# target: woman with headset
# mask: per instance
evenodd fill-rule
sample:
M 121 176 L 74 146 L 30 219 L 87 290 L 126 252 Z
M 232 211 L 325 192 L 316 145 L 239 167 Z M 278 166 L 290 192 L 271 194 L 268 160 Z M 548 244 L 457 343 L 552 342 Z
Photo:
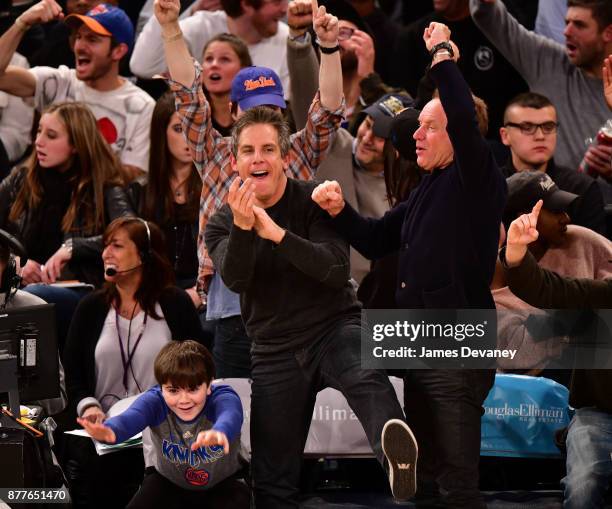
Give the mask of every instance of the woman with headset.
M 145 391 L 156 384 L 152 364 L 160 349 L 170 341 L 191 339 L 204 343 L 204 336 L 195 306 L 185 291 L 173 285 L 174 279 L 172 268 L 167 258 L 162 234 L 157 225 L 139 218 L 126 217 L 116 219 L 106 229 L 103 239 L 104 287 L 83 298 L 76 310 L 69 331 L 64 356 L 69 403 L 78 416 L 96 422 L 104 421 L 110 407 L 118 401 Z M 140 448 L 98 457 L 90 441 L 72 442 L 68 448 L 66 465 L 71 483 L 73 501 L 77 506 L 124 507 L 143 478 L 143 456 Z

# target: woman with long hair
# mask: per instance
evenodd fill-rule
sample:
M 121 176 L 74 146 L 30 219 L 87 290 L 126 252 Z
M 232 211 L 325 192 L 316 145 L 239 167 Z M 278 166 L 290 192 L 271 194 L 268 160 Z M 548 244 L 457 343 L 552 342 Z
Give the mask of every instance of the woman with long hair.
M 72 412 L 78 416 L 96 422 L 104 420 L 110 407 L 122 399 L 141 393 L 156 384 L 152 364 L 160 349 L 170 341 L 191 339 L 204 343 L 204 336 L 196 310 L 187 294 L 173 284 L 174 278 L 172 267 L 167 258 L 162 232 L 154 223 L 139 218 L 125 217 L 113 221 L 104 232 L 104 248 L 102 256 L 106 283 L 102 289 L 91 293 L 81 301 L 74 315 L 69 331 L 64 357 L 68 397 Z M 141 450 L 98 457 L 91 442 L 71 441 L 68 447 L 66 463 L 72 483 L 73 500 L 77 506 L 124 507 L 142 479 L 143 471 L 143 459 Z
M 41 116 L 33 152 L 24 165 L 15 169 L 0 185 L 0 227 L 14 234 L 24 245 L 28 254 L 28 261 L 22 265 L 21 277 L 27 291 L 57 305 L 59 340 L 62 345 L 73 310 L 83 294 L 82 290 L 52 287 L 47 285 L 61 279 L 74 279 L 97 286 L 102 283 L 102 267 L 99 256 L 102 249 L 101 235 L 108 223 L 117 217 L 133 214 L 123 187 L 120 163 L 98 130 L 95 118 L 87 106 L 77 101 L 53 104 Z
M 204 92 L 211 107 L 212 113 L 212 126 L 223 136 L 230 136 L 233 120 L 230 110 L 230 94 L 232 81 L 237 72 L 242 68 L 253 65 L 247 46 L 239 37 L 228 33 L 222 33 L 209 40 L 203 50 L 201 79 Z

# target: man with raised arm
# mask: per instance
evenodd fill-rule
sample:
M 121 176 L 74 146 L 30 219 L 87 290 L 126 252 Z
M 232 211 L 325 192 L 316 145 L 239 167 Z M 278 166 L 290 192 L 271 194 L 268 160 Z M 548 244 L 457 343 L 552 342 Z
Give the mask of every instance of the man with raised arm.
M 205 227 L 211 215 L 226 202 L 230 185 L 236 174 L 230 163 L 230 138 L 223 138 L 212 126 L 211 110 L 200 85 L 200 66 L 190 55 L 178 24 L 179 0 L 155 0 L 155 14 L 162 29 L 166 59 L 171 77 L 170 84 L 176 100 L 176 107 L 195 163 L 203 182 L 200 206 L 200 233 L 198 239 L 198 254 L 200 265 L 197 288 L 190 292 L 197 307 L 208 299 L 208 318 L 228 319 L 240 315 L 239 297 L 227 289 L 215 271 L 204 242 Z M 328 48 L 321 54 L 320 73 L 320 91 L 313 100 L 305 128 L 291 136 L 291 144 L 288 156 L 287 175 L 306 180 L 312 178 L 341 122 L 343 110 L 342 79 L 339 52 L 334 50 L 337 46 L 337 24 L 325 29 L 331 17 L 322 7 L 313 23 L 321 47 Z M 237 118 L 249 107 L 264 105 L 278 109 L 285 107 L 281 85 L 277 76 L 268 69 L 260 68 L 256 76 L 266 76 L 268 85 L 246 90 L 243 84 L 245 73 L 252 73 L 252 68 L 241 71 L 235 78 L 231 96 Z M 302 18 L 309 17 L 311 0 L 295 0 L 289 6 L 289 20 L 297 24 L 304 23 Z
M 570 509 L 596 508 L 605 506 L 605 497 L 612 475 L 612 465 L 610 457 L 612 442 L 610 431 L 612 427 L 612 404 L 608 390 L 612 382 L 612 371 L 596 369 L 575 369 L 572 373 L 570 388 L 570 405 L 577 409 L 568 428 L 566 443 L 567 455 L 566 461 L 567 475 L 563 478 L 564 500 L 563 507 Z M 507 276 L 510 288 L 513 293 L 533 306 L 544 308 L 610 308 L 612 304 L 612 279 L 598 280 L 564 278 L 553 272 L 540 268 L 535 258 L 528 250 L 528 245 L 536 240 L 539 235 L 536 227 L 543 202 L 539 199 L 530 213 L 521 215 L 511 223 L 508 231 L 507 244 L 500 254 L 501 263 L 507 270 Z
M 526 29 L 510 14 L 501 0 L 470 0 L 470 8 L 473 19 L 478 27 L 523 77 L 532 91 L 546 96 L 556 106 L 559 122 L 558 143 L 555 155 L 556 162 L 562 166 L 577 170 L 586 151 L 588 164 L 599 174 L 608 180 L 612 181 L 612 146 L 592 146 L 587 149 L 585 139 L 594 137 L 608 118 L 608 111 L 602 96 L 602 73 L 603 59 L 612 52 L 612 7 L 609 0 L 569 0 L 566 15 L 565 46 Z
M 439 89 L 439 97 L 426 104 L 419 116 L 420 126 L 415 133 L 417 164 L 429 173 L 409 197 L 377 220 L 363 218 L 344 200 L 340 186 L 334 181 L 323 183 L 314 190 L 312 198 L 334 218 L 334 225 L 358 251 L 368 258 L 377 259 L 399 249 L 399 259 L 396 303 L 398 308 L 455 309 L 462 308 L 495 309 L 489 286 L 493 276 L 498 247 L 499 229 L 507 193 L 506 184 L 486 141 L 479 132 L 473 100 L 470 90 L 452 58 L 449 29 L 441 23 L 432 23 L 424 32 L 425 45 L 432 56 L 431 76 Z M 478 474 L 482 405 L 494 381 L 494 370 L 447 370 L 433 369 L 409 371 L 405 377 L 405 393 L 416 397 L 406 397 L 406 415 L 422 450 L 419 469 L 419 491 L 436 496 L 440 490 L 445 507 L 485 507 L 478 486 Z M 417 399 L 425 403 L 419 406 L 411 403 Z
M 41 111 L 51 104 L 63 101 L 80 101 L 89 106 L 97 119 L 100 130 L 120 159 L 128 173 L 134 176 L 148 169 L 150 121 L 155 102 L 147 93 L 119 75 L 119 64 L 133 45 L 134 37 L 132 24 L 124 11 L 110 4 L 99 4 L 84 15 L 71 14 L 65 21 L 73 31 L 76 66 L 74 70 L 61 65 L 58 69 L 49 67 L 36 67 L 25 69 L 9 65 L 11 58 L 23 36 L 30 26 L 64 18 L 62 7 L 54 0 L 42 0 L 20 15 L 12 26 L 0 38 L 0 90 L 19 97 L 33 97 L 36 109 Z

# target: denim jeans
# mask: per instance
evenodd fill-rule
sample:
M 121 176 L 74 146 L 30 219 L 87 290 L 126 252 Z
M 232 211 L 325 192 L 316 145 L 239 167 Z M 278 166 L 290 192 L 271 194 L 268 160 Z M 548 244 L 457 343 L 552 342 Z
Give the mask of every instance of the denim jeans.
M 407 372 L 404 376 L 404 402 L 407 422 L 410 426 L 419 445 L 419 462 L 417 472 L 417 506 L 431 507 L 434 498 L 441 507 L 458 508 L 482 508 L 486 507 L 479 490 L 479 469 L 482 405 L 494 381 L 494 370 L 444 370 L 432 369 Z
M 568 474 L 561 480 L 564 491 L 564 509 L 579 509 L 600 508 L 604 506 L 605 495 L 612 477 L 612 414 L 604 412 L 592 407 L 577 409 L 569 425 L 566 443 L 567 453 L 566 465 Z
M 250 378 L 251 374 L 251 358 L 250 353 L 251 345 L 251 341 L 246 332 L 241 315 L 238 315 L 216 320 L 213 353 L 217 378 Z
M 394 390 L 385 373 L 378 370 L 365 370 L 361 368 L 360 342 L 361 329 L 359 315 L 340 319 L 323 334 L 301 350 L 270 354 L 254 354 L 252 364 L 251 430 L 252 458 L 251 465 L 256 509 L 298 508 L 297 496 L 302 457 L 313 413 L 317 392 L 327 387 L 335 388 L 343 394 L 362 425 L 377 458 L 382 464 L 381 431 L 388 419 L 403 419 L 403 414 Z
M 76 289 L 72 288 L 64 288 L 41 284 L 29 284 L 23 290 L 41 298 L 50 304 L 55 304 L 57 337 L 58 348 L 61 356 L 63 353 L 63 348 L 66 340 L 69 327 L 74 313 L 78 304 L 83 297 L 92 291 L 91 289 L 83 288 Z

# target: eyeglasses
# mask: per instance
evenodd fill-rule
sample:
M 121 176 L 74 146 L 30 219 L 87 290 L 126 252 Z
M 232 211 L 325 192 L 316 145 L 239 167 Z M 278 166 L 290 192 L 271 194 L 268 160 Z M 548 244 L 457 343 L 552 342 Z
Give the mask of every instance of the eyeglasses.
M 355 31 L 355 29 L 348 27 L 340 27 L 338 33 L 338 40 L 343 41 L 343 40 L 347 40 L 351 38 Z
M 509 122 L 504 125 L 504 127 L 512 127 L 519 128 L 523 134 L 528 135 L 534 135 L 539 127 L 543 134 L 550 134 L 556 131 L 559 125 L 557 122 L 550 121 L 539 124 L 529 122 L 515 123 Z

